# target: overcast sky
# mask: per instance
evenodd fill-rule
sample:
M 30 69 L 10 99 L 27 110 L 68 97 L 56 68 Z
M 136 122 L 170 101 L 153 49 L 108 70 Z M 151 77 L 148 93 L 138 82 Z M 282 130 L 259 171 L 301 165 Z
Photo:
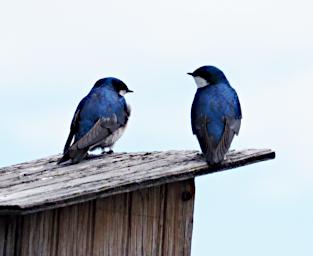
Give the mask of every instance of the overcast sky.
M 232 148 L 273 148 L 277 153 L 276 160 L 234 170 L 198 178 L 192 253 L 194 256 L 247 255 L 313 255 L 313 176 L 311 160 L 313 139 L 311 130 L 313 125 L 312 105 L 313 67 L 313 33 L 312 2 L 303 0 L 293 1 L 228 1 L 224 0 L 212 1 L 112 1 L 2 1 L 0 11 L 0 86 L 1 90 L 0 113 L 0 138 L 1 148 L 0 167 L 61 152 L 68 132 L 71 118 L 80 99 L 85 96 L 98 78 L 115 76 L 123 80 L 135 93 L 127 96 L 133 111 L 128 129 L 116 146 L 115 151 L 133 151 L 179 149 L 199 149 L 196 139 L 192 134 L 190 124 L 190 107 L 196 88 L 194 82 L 185 74 L 203 65 L 215 65 L 222 69 L 233 86 L 237 91 L 242 104 L 243 118 L 239 137 L 235 138 Z

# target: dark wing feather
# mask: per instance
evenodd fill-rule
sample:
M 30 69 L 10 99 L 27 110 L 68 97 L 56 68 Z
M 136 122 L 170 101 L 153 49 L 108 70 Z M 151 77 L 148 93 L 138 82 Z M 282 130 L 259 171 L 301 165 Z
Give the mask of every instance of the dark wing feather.
M 100 118 L 90 130 L 80 139 L 76 142 L 69 148 L 61 159 L 60 159 L 58 163 L 64 162 L 72 158 L 72 163 L 77 163 L 81 161 L 86 155 L 90 147 L 91 147 L 99 143 L 115 131 L 120 125 L 118 124 L 116 114 L 109 118 Z
M 77 131 L 79 123 L 80 117 L 80 112 L 85 103 L 87 99 L 87 97 L 86 97 L 82 99 L 78 105 L 77 108 L 75 112 L 71 123 L 70 132 L 69 134 L 63 150 L 64 155 L 68 150 L 70 147 L 74 136 Z
M 87 97 L 86 97 L 82 99 L 78 105 L 73 117 L 70 128 L 70 132 L 67 139 L 63 150 L 63 154 L 62 158 L 58 161 L 58 165 L 59 164 L 68 160 L 72 158 L 70 158 L 69 151 L 72 142 L 76 132 L 77 132 L 79 124 L 80 116 L 81 109 L 82 109 L 87 99 Z M 85 156 L 86 152 L 81 152 L 81 154 Z
M 70 133 L 69 134 L 63 150 L 63 153 L 67 152 L 67 151 L 70 147 L 71 144 L 76 131 L 76 129 L 78 122 L 80 111 L 80 109 L 78 109 L 75 113 L 74 117 L 73 118 L 70 130 Z
M 230 147 L 232 141 L 235 134 L 238 134 L 240 127 L 241 119 L 235 119 L 225 118 L 225 122 L 224 131 L 220 141 L 216 144 L 213 139 L 208 133 L 208 125 L 209 121 L 207 117 L 203 117 L 202 120 L 199 120 L 200 125 L 194 126 L 196 136 L 197 136 L 201 149 L 206 159 L 209 164 L 215 164 L 221 162 L 224 158 L 225 155 Z
M 100 142 L 115 131 L 119 126 L 116 115 L 114 113 L 113 116 L 109 118 L 100 118 L 95 124 L 82 138 L 72 145 L 70 149 L 72 150 L 79 149 L 88 148 Z
M 213 153 L 216 146 L 214 142 L 212 137 L 208 135 L 208 125 L 209 121 L 207 117 L 205 116 L 204 116 L 200 119 L 198 119 L 197 124 L 198 125 L 194 124 L 193 127 L 193 131 L 196 135 L 200 145 L 200 147 L 204 155 L 208 162 L 212 162 L 211 161 L 210 159 L 214 159 L 213 158 L 212 152 Z
M 225 155 L 229 149 L 235 134 L 238 134 L 239 132 L 241 121 L 240 119 L 235 119 L 225 118 L 225 126 L 223 134 L 221 139 L 215 150 L 215 158 L 212 160 L 215 162 L 221 162 L 224 158 Z

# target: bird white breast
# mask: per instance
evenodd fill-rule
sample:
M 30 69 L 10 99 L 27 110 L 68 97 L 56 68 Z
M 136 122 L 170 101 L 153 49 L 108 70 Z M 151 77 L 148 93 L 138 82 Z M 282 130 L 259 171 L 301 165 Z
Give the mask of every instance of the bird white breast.
M 102 142 L 102 146 L 106 147 L 110 147 L 114 145 L 117 140 L 122 136 L 126 128 L 126 124 L 125 126 L 121 127 L 115 131 L 110 135 Z
M 204 79 L 198 76 L 197 76 L 195 77 L 194 78 L 195 82 L 198 88 L 201 88 L 206 86 L 210 84 Z
M 120 90 L 119 93 L 122 97 L 123 96 L 126 94 L 126 90 Z

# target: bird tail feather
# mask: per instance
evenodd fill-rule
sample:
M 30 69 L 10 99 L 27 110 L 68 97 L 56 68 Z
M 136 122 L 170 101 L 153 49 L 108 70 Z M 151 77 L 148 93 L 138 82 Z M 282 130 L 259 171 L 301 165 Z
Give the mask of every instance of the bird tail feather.
M 80 149 L 72 150 L 68 150 L 57 163 L 58 164 L 64 163 L 65 162 L 69 160 L 73 160 L 70 162 L 73 164 L 80 162 L 83 158 L 84 159 L 88 152 L 88 148 L 86 149 Z
M 69 134 L 63 150 L 64 155 L 68 150 L 70 147 L 74 134 L 74 132 L 72 130 L 72 128 Z
M 61 156 L 63 157 L 59 159 L 57 163 L 58 165 L 71 159 L 70 156 L 69 152 L 67 152 L 69 151 L 65 152 L 63 156 Z

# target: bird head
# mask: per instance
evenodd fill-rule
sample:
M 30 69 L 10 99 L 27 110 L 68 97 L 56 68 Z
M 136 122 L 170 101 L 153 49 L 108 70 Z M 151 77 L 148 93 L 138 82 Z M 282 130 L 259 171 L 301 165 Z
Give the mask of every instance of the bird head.
M 227 80 L 223 72 L 219 69 L 213 66 L 203 66 L 190 73 L 188 73 L 186 74 L 191 75 L 194 79 L 196 83 L 198 88 L 201 88 L 209 85 L 213 85 L 218 83 L 227 81 Z
M 94 88 L 103 86 L 112 87 L 116 92 L 122 96 L 124 96 L 126 93 L 130 93 L 134 91 L 130 90 L 124 82 L 116 78 L 112 77 L 108 77 L 106 78 L 105 78 L 98 80 L 94 86 Z

